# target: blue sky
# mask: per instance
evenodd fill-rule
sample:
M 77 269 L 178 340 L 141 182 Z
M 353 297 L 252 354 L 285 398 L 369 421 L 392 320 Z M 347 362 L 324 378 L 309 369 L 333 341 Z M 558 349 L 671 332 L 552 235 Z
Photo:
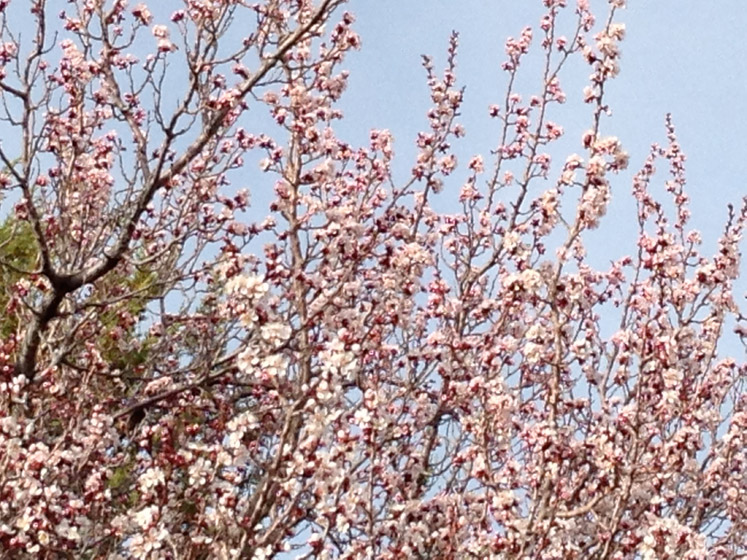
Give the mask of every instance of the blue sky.
M 630 172 L 613 180 L 613 206 L 599 233 L 622 230 L 635 236 L 629 179 L 642 162 L 652 142 L 664 142 L 664 116 L 671 111 L 688 163 L 688 190 L 693 202 L 693 225 L 703 232 L 709 254 L 725 220 L 727 202 L 737 203 L 747 191 L 747 38 L 747 3 L 741 0 L 698 2 L 691 0 L 632 1 L 616 18 L 627 25 L 627 36 L 623 42 L 622 72 L 609 88 L 607 98 L 615 114 L 603 124 L 605 133 L 618 136 L 631 156 Z M 397 139 L 395 146 L 403 172 L 411 167 L 412 141 L 417 131 L 424 127 L 428 96 L 419 55 L 432 54 L 441 65 L 451 29 L 460 32 L 459 82 L 467 87 L 463 119 L 468 135 L 459 148 L 468 153 L 481 153 L 487 157 L 497 138 L 497 123 L 486 118 L 487 104 L 500 101 L 506 79 L 499 66 L 504 57 L 503 43 L 508 35 L 516 36 L 525 25 L 537 26 L 543 3 L 538 0 L 352 0 L 349 7 L 357 16 L 357 28 L 363 38 L 363 48 L 346 61 L 351 71 L 350 87 L 342 101 L 346 112 L 345 135 L 358 143 L 365 143 L 369 128 L 390 128 Z M 573 140 L 589 127 L 588 109 L 574 102 L 585 84 L 589 69 L 580 67 L 567 75 L 563 83 L 570 101 L 556 118 Z M 592 0 L 592 6 L 602 18 L 607 11 L 604 0 Z
M 594 264 L 603 268 L 607 261 L 634 252 L 636 227 L 630 179 L 643 161 L 652 142 L 664 140 L 664 116 L 671 111 L 682 146 L 688 157 L 688 192 L 692 199 L 693 225 L 703 232 L 706 254 L 712 253 L 726 217 L 726 203 L 736 203 L 747 193 L 747 67 L 747 3 L 743 0 L 719 0 L 713 3 L 691 0 L 629 0 L 629 6 L 616 17 L 627 25 L 627 35 L 622 44 L 622 74 L 607 89 L 614 115 L 603 123 L 603 133 L 618 136 L 631 156 L 630 171 L 613 179 L 613 203 L 599 230 L 588 237 Z M 507 77 L 501 69 L 506 36 L 517 36 L 525 24 L 537 27 L 543 8 L 541 0 L 350 0 L 348 7 L 358 17 L 355 26 L 363 38 L 363 49 L 350 54 L 344 65 L 351 71 L 350 85 L 341 102 L 347 118 L 337 128 L 342 137 L 357 145 L 366 145 L 370 128 L 388 128 L 395 134 L 396 170 L 402 178 L 412 168 L 416 133 L 425 127 L 429 98 L 420 54 L 434 54 L 437 69 L 442 69 L 449 35 L 453 29 L 460 33 L 458 79 L 467 88 L 462 120 L 468 134 L 457 146 L 463 166 L 440 197 L 447 204 L 456 199 L 467 157 L 480 152 L 490 165 L 490 150 L 496 146 L 499 122 L 487 118 L 487 105 L 501 101 Z M 563 82 L 570 101 L 552 118 L 564 126 L 574 151 L 580 149 L 579 137 L 590 125 L 589 108 L 580 103 L 581 89 L 587 84 L 588 66 L 569 67 Z M 236 187 L 250 187 L 255 203 L 252 214 L 263 211 L 273 178 L 258 172 L 251 157 L 246 157 L 250 172 Z M 167 0 L 152 6 L 158 22 L 166 22 L 170 13 L 183 4 L 178 0 Z M 15 13 L 22 27 L 31 23 L 19 2 Z M 606 0 L 590 0 L 598 15 L 606 14 Z M 538 80 L 536 60 L 525 68 L 525 75 Z M 260 127 L 268 120 L 254 112 L 257 123 Z M 747 281 L 740 284 L 740 293 L 747 291 Z M 243 32 L 242 21 L 237 21 L 236 32 Z M 528 95 L 537 88 L 523 88 Z M 666 178 L 660 174 L 659 189 Z
M 688 192 L 693 200 L 693 225 L 702 231 L 708 247 L 712 247 L 725 219 L 727 202 L 737 203 L 747 191 L 747 86 L 747 3 L 743 0 L 722 0 L 707 2 L 691 0 L 630 0 L 617 19 L 627 24 L 627 37 L 623 43 L 622 74 L 609 86 L 607 98 L 615 114 L 603 124 L 605 133 L 618 136 L 631 156 L 630 171 L 613 182 L 613 206 L 597 237 L 603 236 L 607 228 L 624 231 L 633 244 L 635 233 L 629 179 L 642 162 L 652 142 L 664 140 L 664 115 L 671 111 L 688 163 Z M 398 172 L 407 173 L 412 166 L 415 134 L 426 125 L 425 114 L 429 101 L 420 54 L 434 54 L 437 69 L 442 68 L 449 34 L 454 30 L 460 32 L 459 83 L 467 88 L 462 120 L 468 135 L 457 145 L 461 155 L 484 154 L 489 165 L 489 151 L 496 145 L 498 121 L 487 119 L 487 106 L 501 100 L 505 86 L 506 74 L 500 70 L 506 36 L 516 36 L 525 25 L 537 26 L 543 8 L 541 0 L 350 0 L 347 8 L 357 15 L 356 28 L 362 36 L 363 49 L 350 54 L 344 65 L 351 70 L 350 85 L 341 102 L 347 117 L 339 127 L 340 134 L 355 145 L 366 145 L 371 128 L 388 128 L 395 134 Z M 565 127 L 568 138 L 575 142 L 590 123 L 588 108 L 578 101 L 590 70 L 581 64 L 567 73 L 563 83 L 570 101 L 553 118 Z M 183 4 L 178 0 L 151 3 L 158 22 L 167 22 L 169 14 Z M 262 201 L 261 174 L 251 176 L 255 201 Z M 606 14 L 606 0 L 590 0 L 598 16 Z M 19 3 L 15 11 L 21 26 L 32 23 Z M 537 80 L 539 74 L 529 64 L 525 73 Z M 457 192 L 461 175 L 457 174 L 450 188 Z

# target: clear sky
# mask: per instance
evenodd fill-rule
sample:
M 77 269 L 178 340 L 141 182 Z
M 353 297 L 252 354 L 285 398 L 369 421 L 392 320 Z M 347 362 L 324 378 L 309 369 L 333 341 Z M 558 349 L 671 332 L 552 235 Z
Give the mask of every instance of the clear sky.
M 628 7 L 616 17 L 627 25 L 620 76 L 609 85 L 607 98 L 615 114 L 603 123 L 604 133 L 618 136 L 631 156 L 629 173 L 613 179 L 613 205 L 597 236 L 610 230 L 626 232 L 626 241 L 636 242 L 629 180 L 645 158 L 651 142 L 664 140 L 664 115 L 671 111 L 688 163 L 688 191 L 693 200 L 693 224 L 703 232 L 709 248 L 722 228 L 728 202 L 737 203 L 747 190 L 747 0 L 628 0 Z M 363 49 L 350 55 L 344 65 L 351 70 L 350 85 L 341 102 L 347 117 L 337 129 L 355 145 L 366 144 L 370 128 L 388 128 L 395 134 L 398 171 L 404 174 L 412 168 L 415 134 L 426 126 L 425 114 L 429 101 L 420 54 L 435 55 L 437 71 L 442 67 L 449 34 L 454 30 L 460 32 L 459 83 L 467 88 L 462 120 L 468 135 L 458 145 L 459 153 L 467 156 L 481 152 L 489 163 L 489 152 L 497 143 L 498 122 L 487 118 L 487 105 L 501 101 L 507 75 L 500 69 L 506 36 L 516 36 L 525 25 L 537 27 L 543 8 L 541 0 L 350 0 L 348 7 L 357 17 L 356 27 L 363 40 Z M 570 140 L 577 141 L 590 122 L 589 110 L 578 102 L 590 69 L 580 66 L 567 73 L 563 83 L 570 101 L 554 119 L 564 126 Z M 149 2 L 159 22 L 166 22 L 170 13 L 183 4 L 180 0 Z M 252 173 L 253 198 L 258 202 L 265 198 L 260 186 L 262 175 Z M 606 14 L 606 0 L 590 0 L 599 16 Z M 461 175 L 456 175 L 451 192 L 458 192 Z M 537 79 L 540 74 L 530 66 L 525 73 Z M 21 26 L 31 23 L 27 16 L 19 18 Z M 18 2 L 16 14 L 25 14 Z
M 627 35 L 622 44 L 622 72 L 607 91 L 615 115 L 603 123 L 604 133 L 618 136 L 631 156 L 630 171 L 613 180 L 613 206 L 599 233 L 623 230 L 634 235 L 634 217 L 630 200 L 630 178 L 645 158 L 652 141 L 664 142 L 664 115 L 671 111 L 688 163 L 688 191 L 693 201 L 693 225 L 702 230 L 710 250 L 725 220 L 727 201 L 737 203 L 747 192 L 747 59 L 747 2 L 741 0 L 696 1 L 692 0 L 629 0 L 628 7 L 615 18 L 627 25 Z M 357 16 L 357 27 L 363 39 L 363 49 L 347 60 L 351 73 L 350 88 L 342 100 L 347 114 L 346 135 L 362 144 L 370 128 L 390 128 L 397 139 L 395 146 L 403 172 L 411 168 L 412 140 L 425 123 L 428 94 L 419 55 L 434 54 L 439 69 L 452 28 L 460 33 L 459 82 L 467 87 L 463 120 L 468 132 L 460 147 L 468 153 L 481 153 L 487 157 L 497 141 L 497 123 L 486 118 L 487 105 L 501 100 L 506 77 L 499 67 L 504 57 L 503 43 L 508 35 L 516 36 L 526 24 L 537 26 L 543 3 L 537 0 L 351 0 L 350 8 Z M 577 139 L 590 123 L 587 109 L 572 103 L 586 84 L 588 67 L 567 75 L 563 83 L 570 102 L 556 118 Z M 602 17 L 607 12 L 604 0 L 592 0 L 592 5 Z
M 601 228 L 588 238 L 594 264 L 600 265 L 635 250 L 636 226 L 630 179 L 643 162 L 652 141 L 664 142 L 664 116 L 671 111 L 688 163 L 688 190 L 693 202 L 693 226 L 703 231 L 706 255 L 711 253 L 724 224 L 727 202 L 738 204 L 747 187 L 747 0 L 628 0 L 628 7 L 616 17 L 627 26 L 627 35 L 622 44 L 622 73 L 608 86 L 606 98 L 615 113 L 603 122 L 603 133 L 618 136 L 631 156 L 629 172 L 613 178 L 613 202 Z M 347 118 L 337 126 L 338 132 L 355 145 L 366 145 L 370 128 L 388 128 L 395 134 L 396 170 L 404 177 L 412 167 L 416 132 L 425 128 L 429 99 L 420 54 L 434 54 L 437 71 L 443 66 L 449 35 L 453 29 L 460 33 L 458 80 L 466 89 L 462 120 L 468 134 L 457 146 L 463 166 L 440 197 L 448 203 L 456 199 L 467 157 L 480 152 L 490 163 L 490 150 L 496 147 L 499 122 L 487 118 L 487 106 L 502 100 L 507 76 L 499 67 L 505 57 L 504 43 L 507 36 L 517 36 L 526 24 L 537 28 L 543 8 L 541 0 L 350 0 L 348 7 L 357 17 L 356 28 L 362 37 L 363 49 L 350 55 L 344 64 L 351 72 L 349 87 L 341 102 Z M 589 108 L 580 103 L 581 89 L 587 84 L 588 66 L 571 67 L 562 82 L 570 101 L 552 118 L 564 126 L 574 151 L 580 151 L 580 134 L 590 126 Z M 271 178 L 258 172 L 252 157 L 246 157 L 251 174 L 237 186 L 250 186 L 255 203 L 251 212 L 261 211 L 269 198 Z M 180 0 L 165 0 L 158 3 L 150 2 L 159 22 L 167 22 L 170 13 L 183 4 Z M 19 2 L 15 8 L 21 28 L 31 23 Z M 590 0 L 599 17 L 607 13 L 606 0 Z M 524 74 L 539 79 L 536 65 L 529 64 Z M 739 292 L 747 292 L 747 283 L 743 278 Z M 261 125 L 268 119 L 253 113 Z M 536 92 L 536 88 L 523 88 L 527 95 Z M 237 22 L 237 33 L 242 33 L 241 22 Z M 659 189 L 666 178 L 660 174 Z

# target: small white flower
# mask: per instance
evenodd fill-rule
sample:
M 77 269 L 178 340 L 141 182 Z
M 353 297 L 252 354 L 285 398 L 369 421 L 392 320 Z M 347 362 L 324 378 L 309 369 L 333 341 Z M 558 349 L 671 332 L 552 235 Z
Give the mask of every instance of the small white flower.
M 165 484 L 165 477 L 163 471 L 159 468 L 150 468 L 139 478 L 139 485 L 142 491 L 147 492 L 161 484 Z
M 281 344 L 288 340 L 291 335 L 292 330 L 288 325 L 276 322 L 273 322 L 262 325 L 260 333 L 262 340 L 274 346 L 275 345 Z
M 144 529 L 146 529 L 152 525 L 158 514 L 158 507 L 154 505 L 151 505 L 144 508 L 135 514 L 135 521 L 138 525 Z
M 163 25 L 155 25 L 152 30 L 154 37 L 161 39 L 169 39 L 169 31 L 167 26 Z

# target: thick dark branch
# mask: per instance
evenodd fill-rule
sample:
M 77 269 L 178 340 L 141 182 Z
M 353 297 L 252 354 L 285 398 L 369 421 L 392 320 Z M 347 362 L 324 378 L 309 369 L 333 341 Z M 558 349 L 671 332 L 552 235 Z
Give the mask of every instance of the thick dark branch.
M 138 199 L 136 207 L 125 228 L 111 252 L 95 266 L 83 272 L 84 283 L 92 283 L 116 267 L 126 252 L 140 218 L 159 189 L 166 186 L 188 166 L 216 136 L 224 127 L 226 117 L 283 58 L 285 54 L 307 34 L 327 13 L 334 0 L 325 0 L 311 19 L 286 38 L 275 53 L 266 59 L 259 70 L 241 84 L 238 95 L 234 102 L 218 111 L 205 127 L 199 136 L 171 166 L 168 170 L 151 180 Z M 163 148 L 160 153 L 166 153 Z
M 17 361 L 15 365 L 15 373 L 26 376 L 31 381 L 35 374 L 36 358 L 41 341 L 41 334 L 45 329 L 49 322 L 56 316 L 58 309 L 66 294 L 60 291 L 54 291 L 44 298 L 41 311 L 34 318 L 26 330 L 24 338 L 20 348 Z
M 257 72 L 245 80 L 239 87 L 239 94 L 232 104 L 218 111 L 204 128 L 202 132 L 176 161 L 165 171 L 150 179 L 141 194 L 123 232 L 116 241 L 112 250 L 94 265 L 75 274 L 62 276 L 55 273 L 51 266 L 44 266 L 44 273 L 48 276 L 54 287 L 53 295 L 46 299 L 37 317 L 28 328 L 16 362 L 16 371 L 30 379 L 35 375 L 36 359 L 42 333 L 56 315 L 64 296 L 85 284 L 90 284 L 98 280 L 118 266 L 127 251 L 141 217 L 159 189 L 170 184 L 171 180 L 180 174 L 224 128 L 226 118 L 280 61 L 290 49 L 307 35 L 310 30 L 327 16 L 331 7 L 336 4 L 336 0 L 324 0 L 312 18 L 300 26 L 283 41 L 273 55 L 266 58 Z M 40 242 L 41 250 L 46 250 L 42 238 Z M 29 199 L 30 212 L 35 210 Z M 166 144 L 172 140 L 167 137 Z

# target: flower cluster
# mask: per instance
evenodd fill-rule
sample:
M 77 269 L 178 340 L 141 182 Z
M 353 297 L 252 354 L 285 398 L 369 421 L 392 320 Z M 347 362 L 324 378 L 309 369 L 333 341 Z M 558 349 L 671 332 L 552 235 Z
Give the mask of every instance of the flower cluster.
M 0 76 L 6 127 L 17 143 L 0 143 L 0 186 L 13 197 L 13 212 L 0 227 L 0 486 L 0 551 L 11 558 L 320 558 L 330 560 L 433 558 L 613 560 L 733 558 L 745 550 L 747 501 L 747 364 L 730 354 L 747 336 L 747 317 L 736 294 L 747 207 L 732 208 L 714 255 L 707 255 L 690 223 L 683 151 L 668 117 L 665 142 L 654 145 L 632 181 L 638 233 L 630 245 L 634 253 L 601 266 L 625 244 L 608 243 L 600 260 L 587 240 L 600 227 L 629 158 L 618 138 L 608 132 L 606 84 L 618 75 L 625 28 L 617 19 L 623 0 L 609 0 L 605 18 L 596 18 L 588 0 L 541 0 L 538 26 L 524 28 L 505 44 L 506 92 L 487 109 L 498 136 L 478 154 L 461 150 L 464 89 L 457 80 L 458 36 L 451 35 L 443 71 L 424 57 L 429 106 L 403 176 L 390 129 L 374 129 L 358 147 L 339 135 L 340 99 L 349 83 L 344 56 L 361 44 L 343 0 L 188 0 L 164 23 L 147 3 L 75 1 L 56 27 L 38 2 L 31 3 L 36 43 L 21 46 L 0 0 Z M 590 114 L 585 133 L 564 119 L 564 103 L 575 91 Z M 593 68 L 589 88 L 565 87 L 574 59 Z M 659 190 L 658 166 L 668 174 Z M 525 79 L 537 67 L 543 79 Z M 246 185 L 265 193 L 250 198 Z

